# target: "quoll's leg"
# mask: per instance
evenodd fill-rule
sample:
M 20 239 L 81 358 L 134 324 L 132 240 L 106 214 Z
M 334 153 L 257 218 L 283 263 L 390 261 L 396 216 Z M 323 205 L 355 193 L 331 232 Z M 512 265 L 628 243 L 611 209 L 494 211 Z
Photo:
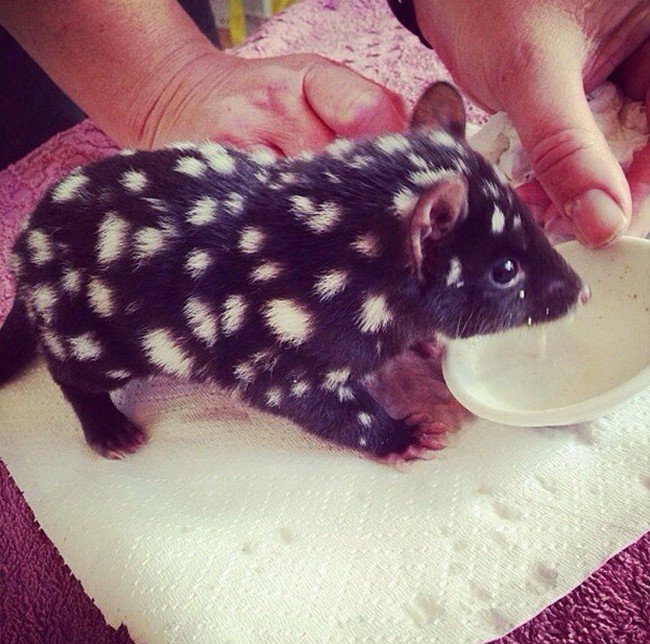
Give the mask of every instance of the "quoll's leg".
M 441 366 L 442 350 L 427 343 L 423 343 L 414 350 L 408 350 L 392 359 L 366 379 L 368 391 L 392 417 L 406 417 L 424 424 L 436 425 L 440 433 L 439 440 L 444 441 L 446 433 L 453 432 L 459 429 L 463 422 L 471 418 L 471 414 L 455 400 L 447 388 L 443 378 Z
M 129 453 L 134 453 L 146 440 L 146 435 L 143 430 L 134 424 L 116 408 L 111 399 L 108 391 L 88 391 L 77 386 L 57 381 L 64 395 L 72 406 L 82 426 L 86 440 L 90 447 L 106 458 L 119 459 Z
M 327 440 L 391 461 L 410 460 L 423 457 L 429 450 L 441 449 L 444 445 L 439 435 L 445 428 L 424 418 L 416 417 L 394 419 L 369 394 L 361 382 L 351 380 L 345 369 L 316 368 L 306 360 L 298 364 L 277 361 L 255 369 L 249 364 L 245 370 L 246 381 L 240 390 L 243 397 L 251 403 L 267 411 L 290 418 L 307 431 Z

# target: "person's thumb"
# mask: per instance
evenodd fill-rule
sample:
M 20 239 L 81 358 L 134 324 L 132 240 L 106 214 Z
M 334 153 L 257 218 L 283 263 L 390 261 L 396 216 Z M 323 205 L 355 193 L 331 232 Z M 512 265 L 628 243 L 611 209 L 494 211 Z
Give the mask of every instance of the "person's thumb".
M 629 188 L 621 167 L 612 154 L 589 109 L 584 92 L 579 68 L 571 70 L 550 64 L 547 73 L 540 73 L 536 82 L 522 83 L 504 104 L 519 134 L 537 177 L 558 209 L 572 221 L 576 235 L 582 242 L 590 246 L 603 246 L 624 233 L 631 218 L 631 200 Z
M 324 60 L 320 64 L 312 66 L 307 72 L 304 79 L 304 94 L 311 108 L 331 130 L 340 136 L 347 137 L 369 136 L 404 129 L 406 125 L 406 114 L 404 105 L 399 96 L 386 88 L 362 76 L 340 64 Z

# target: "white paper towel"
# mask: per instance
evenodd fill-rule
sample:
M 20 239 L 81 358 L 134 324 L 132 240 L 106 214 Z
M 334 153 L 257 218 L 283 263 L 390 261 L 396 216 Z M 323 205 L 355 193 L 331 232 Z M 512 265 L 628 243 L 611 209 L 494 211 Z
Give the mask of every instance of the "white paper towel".
M 209 387 L 189 387 L 158 380 L 129 387 L 122 402 L 130 414 L 151 430 L 151 442 L 137 454 L 119 462 L 103 460 L 86 447 L 73 415 L 42 366 L 0 393 L 0 453 L 48 536 L 112 625 L 125 622 L 136 642 L 369 642 L 476 642 L 501 635 L 573 588 L 609 557 L 650 528 L 650 389 L 595 423 L 561 429 L 514 429 L 479 421 L 469 423 L 434 461 L 414 463 L 405 473 L 323 445 L 280 419 L 249 410 Z

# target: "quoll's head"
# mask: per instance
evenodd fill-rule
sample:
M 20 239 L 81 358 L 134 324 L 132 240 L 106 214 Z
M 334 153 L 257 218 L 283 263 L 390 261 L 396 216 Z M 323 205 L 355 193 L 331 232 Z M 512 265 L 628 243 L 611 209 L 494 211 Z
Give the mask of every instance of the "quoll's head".
M 453 146 L 457 152 L 457 162 L 441 172 L 440 177 L 420 194 L 408 218 L 407 246 L 413 269 L 418 279 L 425 304 L 437 330 L 451 337 L 465 337 L 499 331 L 512 327 L 542 323 L 564 316 L 578 304 L 587 301 L 590 293 L 579 277 L 551 245 L 534 221 L 530 212 L 514 191 L 489 163 L 467 145 L 465 138 L 465 114 L 462 99 L 453 87 L 445 83 L 436 83 L 425 92 L 414 109 L 411 126 L 432 138 L 453 137 Z

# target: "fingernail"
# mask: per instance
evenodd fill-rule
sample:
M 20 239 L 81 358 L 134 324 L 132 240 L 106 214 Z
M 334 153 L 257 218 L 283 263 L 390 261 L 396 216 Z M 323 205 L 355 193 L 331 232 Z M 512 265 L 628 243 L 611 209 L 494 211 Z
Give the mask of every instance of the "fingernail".
M 628 221 L 619 205 L 604 191 L 592 188 L 565 205 L 565 211 L 575 226 L 576 235 L 584 244 L 597 247 L 606 245 L 621 235 L 627 229 Z

